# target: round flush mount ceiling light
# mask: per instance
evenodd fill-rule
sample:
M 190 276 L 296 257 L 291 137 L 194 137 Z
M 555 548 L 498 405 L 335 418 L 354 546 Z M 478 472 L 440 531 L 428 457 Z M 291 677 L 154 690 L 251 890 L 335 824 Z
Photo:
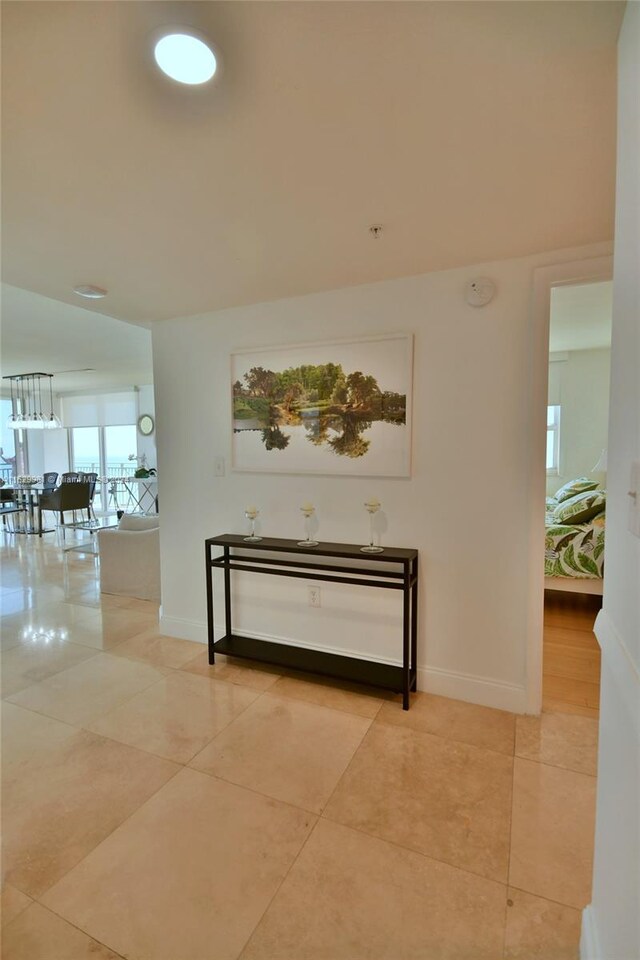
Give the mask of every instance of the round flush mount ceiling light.
M 216 73 L 218 65 L 216 56 L 208 43 L 196 36 L 178 29 L 162 36 L 155 44 L 154 55 L 156 63 L 165 74 L 178 82 L 189 85 L 199 85 L 208 82 Z
M 108 291 L 95 285 L 88 284 L 82 284 L 74 287 L 73 292 L 79 296 L 88 299 L 101 299 L 106 297 Z

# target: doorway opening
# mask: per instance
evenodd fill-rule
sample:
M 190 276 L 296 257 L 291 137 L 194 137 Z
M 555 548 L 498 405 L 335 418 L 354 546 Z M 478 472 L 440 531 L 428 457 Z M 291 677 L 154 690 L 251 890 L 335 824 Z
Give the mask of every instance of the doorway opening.
M 598 717 L 601 652 L 592 629 L 602 602 L 606 524 L 606 482 L 612 303 L 612 280 L 604 279 L 552 285 L 550 293 L 546 454 L 545 577 L 542 670 L 542 709 Z

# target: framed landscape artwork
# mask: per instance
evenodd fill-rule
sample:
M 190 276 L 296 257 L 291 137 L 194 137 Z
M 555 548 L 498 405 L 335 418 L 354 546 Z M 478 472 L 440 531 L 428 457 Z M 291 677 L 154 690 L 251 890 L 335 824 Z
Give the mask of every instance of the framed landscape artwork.
M 330 474 L 348 476 L 410 477 L 413 335 L 403 334 L 241 351 L 231 356 L 232 410 L 232 464 L 235 470 L 283 473 Z

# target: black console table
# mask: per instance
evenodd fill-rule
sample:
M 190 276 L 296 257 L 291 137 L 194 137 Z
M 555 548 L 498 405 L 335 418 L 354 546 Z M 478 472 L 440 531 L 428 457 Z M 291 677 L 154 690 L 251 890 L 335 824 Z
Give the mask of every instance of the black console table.
M 241 536 L 226 534 L 205 540 L 209 663 L 214 664 L 216 652 L 234 657 L 251 659 L 291 669 L 306 671 L 403 693 L 403 709 L 408 710 L 410 691 L 416 691 L 418 564 L 418 551 L 414 549 L 386 548 L 379 554 L 364 554 L 358 545 L 335 543 L 321 543 L 313 547 L 300 546 L 293 540 L 265 538 L 257 542 L 248 542 Z M 403 592 L 402 667 L 239 635 L 233 632 L 231 620 L 231 570 L 241 570 L 277 576 L 343 583 L 398 590 Z M 221 568 L 224 574 L 225 635 L 215 642 L 214 635 L 213 570 Z

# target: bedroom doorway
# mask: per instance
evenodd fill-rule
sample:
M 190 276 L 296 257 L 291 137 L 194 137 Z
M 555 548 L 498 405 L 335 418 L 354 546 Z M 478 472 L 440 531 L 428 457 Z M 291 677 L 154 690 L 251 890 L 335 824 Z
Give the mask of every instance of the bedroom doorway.
M 601 652 L 592 629 L 602 602 L 606 508 L 606 472 L 612 309 L 612 280 L 603 279 L 552 286 L 550 291 L 546 458 L 545 580 L 542 667 L 542 707 L 547 710 L 598 717 Z

